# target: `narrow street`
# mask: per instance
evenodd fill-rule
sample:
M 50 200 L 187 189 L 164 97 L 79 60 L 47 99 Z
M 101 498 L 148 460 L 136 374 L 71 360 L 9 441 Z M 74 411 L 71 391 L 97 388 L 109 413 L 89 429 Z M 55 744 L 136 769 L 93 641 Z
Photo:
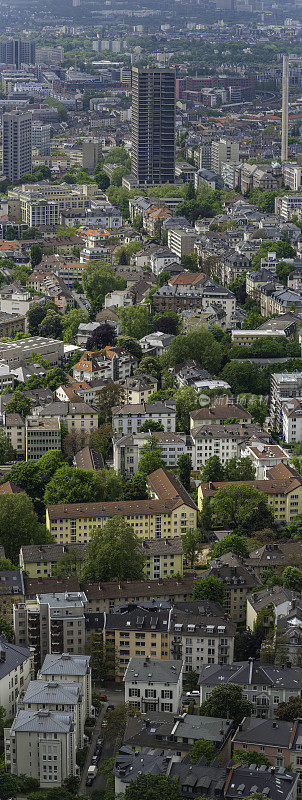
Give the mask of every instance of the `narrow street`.
M 101 736 L 103 740 L 103 747 L 101 757 L 98 765 L 98 769 L 104 759 L 112 757 L 115 753 L 116 744 L 116 740 L 112 741 L 106 741 L 106 729 L 101 727 L 107 710 L 108 705 L 114 705 L 115 707 L 124 701 L 124 687 L 117 687 L 103 690 L 107 697 L 107 702 L 102 703 L 102 707 L 97 717 L 91 740 L 88 747 L 87 755 L 79 787 L 79 794 L 88 796 L 94 789 L 104 789 L 106 782 L 102 775 L 97 775 L 91 787 L 86 787 L 86 782 L 87 774 L 96 746 L 97 737 Z

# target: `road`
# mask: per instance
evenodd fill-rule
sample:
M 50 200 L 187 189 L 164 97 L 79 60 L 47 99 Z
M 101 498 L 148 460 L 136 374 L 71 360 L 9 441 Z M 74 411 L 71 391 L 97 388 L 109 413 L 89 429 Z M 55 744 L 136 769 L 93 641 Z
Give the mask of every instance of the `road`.
M 107 697 L 107 702 L 102 704 L 101 710 L 97 717 L 95 726 L 93 730 L 93 734 L 90 742 L 84 768 L 82 774 L 79 789 L 79 794 L 88 795 L 95 789 L 104 789 L 106 781 L 102 775 L 98 775 L 93 782 L 92 787 L 86 787 L 86 782 L 88 767 L 90 766 L 92 757 L 94 753 L 98 736 L 101 735 L 104 741 L 101 758 L 98 767 L 99 769 L 102 760 L 111 757 L 115 754 L 116 744 L 116 740 L 112 741 L 106 741 L 105 728 L 102 728 L 102 723 L 107 710 L 108 704 L 116 706 L 124 701 L 124 686 L 120 687 L 97 690 L 105 693 Z

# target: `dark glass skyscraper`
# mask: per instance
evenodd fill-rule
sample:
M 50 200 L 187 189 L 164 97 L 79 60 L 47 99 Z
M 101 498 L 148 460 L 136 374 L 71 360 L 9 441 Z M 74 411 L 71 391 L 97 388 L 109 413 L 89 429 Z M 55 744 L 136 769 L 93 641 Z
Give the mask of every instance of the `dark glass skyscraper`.
M 175 163 L 175 70 L 169 68 L 133 67 L 132 72 L 132 175 L 139 184 L 151 184 L 174 183 Z

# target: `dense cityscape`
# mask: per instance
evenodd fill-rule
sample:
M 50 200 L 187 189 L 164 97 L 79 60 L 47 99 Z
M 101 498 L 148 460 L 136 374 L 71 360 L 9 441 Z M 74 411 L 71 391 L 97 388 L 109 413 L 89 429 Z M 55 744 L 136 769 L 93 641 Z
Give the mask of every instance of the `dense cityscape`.
M 162 0 L 65 1 L 1 0 L 0 13 L 0 800 L 302 800 L 302 0 Z

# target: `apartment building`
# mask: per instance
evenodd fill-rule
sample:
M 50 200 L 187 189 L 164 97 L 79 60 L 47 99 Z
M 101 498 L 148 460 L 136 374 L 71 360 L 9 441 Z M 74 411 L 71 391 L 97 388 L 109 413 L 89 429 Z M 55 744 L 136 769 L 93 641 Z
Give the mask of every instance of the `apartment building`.
M 143 540 L 142 544 L 143 552 L 145 558 L 144 571 L 148 579 L 158 580 L 169 576 L 178 575 L 183 576 L 184 558 L 182 540 L 178 537 L 172 537 L 174 538 L 154 539 Z
M 37 596 L 35 601 L 28 601 L 14 605 L 14 627 L 16 643 L 34 648 L 35 652 L 34 658 L 36 667 L 40 667 L 47 654 L 67 652 L 75 654 L 83 653 L 85 644 L 85 621 L 84 610 L 87 600 L 84 592 L 71 592 L 43 594 Z
M 298 667 L 294 668 L 287 667 L 283 670 L 270 664 L 253 661 L 244 661 L 226 665 L 209 665 L 201 667 L 199 680 L 200 690 L 200 704 L 210 697 L 214 687 L 223 682 L 239 685 L 243 691 L 243 697 L 251 702 L 253 706 L 252 716 L 272 719 L 280 702 L 287 702 L 292 695 L 301 695 L 301 687 L 302 669 Z
M 302 559 L 302 544 L 300 541 L 286 540 L 283 542 L 269 542 L 261 547 L 257 548 L 250 553 L 249 562 L 255 573 L 260 579 L 265 578 L 268 573 L 273 569 L 277 569 L 283 566 L 283 569 L 291 563 L 299 563 Z
M 286 221 L 290 221 L 294 215 L 301 219 L 302 209 L 302 194 L 293 194 L 291 195 L 284 195 L 283 197 L 279 197 L 275 198 L 275 213 L 280 216 Z
M 125 404 L 136 405 L 147 403 L 152 394 L 157 391 L 158 386 L 158 382 L 156 378 L 147 374 L 141 374 L 136 376 L 131 376 L 120 381 L 119 382 L 124 391 L 124 400 Z
M 41 545 L 23 545 L 20 550 L 19 559 L 20 569 L 25 572 L 29 578 L 44 577 L 51 577 L 53 573 L 53 569 L 61 558 L 65 555 L 69 554 L 74 556 L 75 562 L 83 560 L 84 554 L 84 549 L 82 545 L 74 544 L 71 548 L 67 545 L 57 544 L 45 544 Z
M 138 657 L 160 659 L 164 661 L 169 659 L 171 606 L 155 599 L 155 601 L 116 606 L 106 617 L 104 621 L 99 623 L 104 625 L 103 630 L 104 645 L 108 654 L 115 654 L 111 669 L 117 683 L 122 681 L 127 667 L 131 658 Z M 95 627 L 95 619 L 91 618 L 91 625 Z M 89 620 L 86 621 L 89 627 Z
M 220 763 L 225 764 L 231 759 L 231 739 L 233 732 L 233 724 L 232 720 L 185 713 L 179 714 L 175 720 L 175 714 L 167 712 L 163 713 L 158 711 L 152 712 L 148 711 L 148 720 L 144 715 L 128 718 L 123 742 L 125 747 L 134 748 L 136 753 L 140 754 L 143 748 L 148 747 L 152 751 L 160 748 L 159 752 L 163 752 L 166 757 L 171 754 L 181 759 L 188 755 L 192 747 L 198 739 L 203 739 L 214 744 L 216 754 L 219 758 Z
M 190 412 L 190 430 L 191 434 L 197 427 L 197 429 L 201 426 L 218 425 L 225 426 L 231 424 L 227 420 L 236 420 L 236 423 L 243 425 L 247 425 L 251 424 L 252 418 L 250 413 L 242 406 L 240 404 L 229 402 L 229 403 L 208 407 L 198 409 Z
M 45 709 L 41 709 L 37 711 L 19 710 L 10 729 L 6 728 L 4 732 L 5 742 L 5 765 L 12 775 L 26 775 L 39 781 L 40 787 L 45 789 L 62 785 L 63 781 L 72 775 L 78 775 L 78 768 L 76 762 L 76 750 L 77 746 L 74 719 L 73 714 Z
M 271 374 L 271 383 L 270 392 L 271 402 L 270 409 L 271 423 L 274 430 L 281 430 L 283 422 L 283 406 L 285 402 L 292 402 L 293 399 L 302 397 L 302 372 L 283 372 Z
M 285 522 L 290 522 L 297 514 L 302 513 L 302 481 L 298 473 L 292 468 L 282 463 L 269 469 L 265 480 L 257 480 L 245 482 L 244 483 L 251 486 L 266 495 L 267 501 L 274 515 L 275 519 Z M 210 484 L 201 483 L 198 488 L 198 506 L 201 511 L 203 500 L 206 497 L 212 498 L 217 490 L 228 485 L 227 482 L 214 482 Z
M 276 769 L 291 769 L 298 774 L 297 797 L 300 798 L 302 794 L 302 784 L 300 776 L 300 768 L 302 763 L 300 738 L 302 734 L 302 726 L 300 721 L 291 722 L 278 720 L 265 719 L 261 720 L 254 717 L 246 717 L 238 727 L 233 737 L 233 750 L 235 758 L 238 750 L 249 752 L 253 752 L 260 753 L 267 758 L 272 766 Z
M 45 681 L 41 680 L 31 680 L 28 685 L 19 695 L 18 704 L 18 710 L 38 711 L 41 709 L 53 712 L 56 711 L 64 712 L 72 715 L 74 722 L 76 737 L 76 745 L 78 749 L 84 747 L 85 741 L 84 731 L 85 719 L 85 704 L 84 697 L 82 693 L 82 683 L 74 681 L 69 683 L 65 681 Z
M 132 71 L 132 174 L 137 184 L 153 184 L 170 183 L 174 181 L 175 157 L 175 69 L 151 67 L 139 67 L 133 66 Z M 156 118 L 157 124 L 153 124 Z
M 211 310 L 213 306 L 219 308 L 225 315 L 225 321 L 226 327 L 232 327 L 232 322 L 236 309 L 236 299 L 233 293 L 225 287 L 218 284 L 213 280 L 202 273 L 193 273 L 187 272 L 176 276 L 168 281 L 168 283 L 156 290 L 153 296 L 153 301 L 156 308 L 159 312 L 172 311 L 179 313 L 182 311 L 197 309 L 201 309 L 205 311 Z
M 92 683 L 90 661 L 90 656 L 84 655 L 74 654 L 70 652 L 64 652 L 57 654 L 47 654 L 37 677 L 40 680 L 64 683 L 76 682 L 81 684 L 81 690 L 84 700 L 84 718 L 91 716 L 92 708 Z
M 248 595 L 258 584 L 258 580 L 250 567 L 246 566 L 243 560 L 231 553 L 227 553 L 218 558 L 211 561 L 210 574 L 219 577 L 224 581 L 225 587 L 224 610 L 233 622 L 238 623 L 245 621 L 246 613 L 246 600 Z
M 178 714 L 181 703 L 183 679 L 183 660 L 172 660 L 162 661 L 157 659 L 153 659 L 148 657 L 144 658 L 130 658 L 124 677 L 125 691 L 125 702 L 128 702 L 143 713 L 158 711 Z
M 131 404 L 112 407 L 113 424 L 116 434 L 120 435 L 137 434 L 144 423 L 152 420 L 161 424 L 166 432 L 174 433 L 176 421 L 175 402 L 172 400 L 163 401 L 159 401 L 152 403 Z
M 60 365 L 64 358 L 64 345 L 61 341 L 39 336 L 34 336 L 27 339 L 8 342 L 0 342 L 0 360 L 5 362 L 13 369 L 27 363 L 30 358 L 35 354 L 40 354 L 45 358 L 52 367 Z
M 272 629 L 279 618 L 287 616 L 291 610 L 295 609 L 298 604 L 298 599 L 296 600 L 300 595 L 282 586 L 274 586 L 250 594 L 247 600 L 247 610 L 246 625 L 249 630 L 253 630 L 255 624 L 259 613 L 265 609 L 267 612 L 264 621 L 265 628 L 267 632 Z M 272 557 L 272 568 L 274 569 L 274 562 Z M 275 551 L 271 550 L 271 557 Z
M 44 406 L 39 412 L 39 419 L 43 422 L 48 418 L 52 420 L 59 419 L 60 423 L 64 424 L 69 432 L 73 430 L 80 430 L 89 433 L 94 429 L 98 427 L 98 412 L 96 408 L 92 406 L 82 402 L 55 401 Z
M 2 122 L 3 150 L 2 168 L 3 173 L 10 182 L 15 183 L 21 179 L 26 174 L 31 174 L 32 170 L 32 114 L 15 111 L 3 113 Z
M 218 456 L 223 465 L 233 457 L 240 457 L 244 449 L 256 440 L 259 444 L 259 448 L 269 442 L 269 435 L 257 424 L 248 424 L 240 425 L 236 424 L 218 425 L 213 423 L 208 426 L 202 425 L 193 429 L 187 449 L 191 457 L 193 468 L 198 470 L 206 463 L 207 459 L 214 455 Z
M 282 169 L 283 179 L 284 185 L 289 187 L 291 191 L 297 192 L 302 190 L 302 167 L 295 162 L 286 161 L 282 163 Z
M 13 607 L 15 603 L 24 602 L 24 584 L 22 572 L 21 570 L 0 570 L 0 618 L 4 619 L 13 628 Z
M 221 174 L 222 163 L 239 162 L 239 142 L 226 139 L 223 138 L 218 141 L 213 141 L 211 147 L 211 168 L 215 173 Z
M 25 453 L 26 461 L 37 461 L 46 453 L 50 450 L 61 450 L 61 432 L 60 419 L 57 417 L 42 416 L 41 417 L 27 416 L 25 426 Z
M 23 647 L 7 641 L 4 634 L 0 634 L 0 704 L 5 710 L 7 718 L 11 718 L 16 713 L 18 696 L 21 691 L 26 688 L 32 676 L 33 670 L 33 661 L 32 654 L 28 647 Z
M 149 440 L 149 435 L 146 433 L 132 433 L 120 436 L 118 434 L 113 437 L 113 466 L 115 470 L 125 475 L 129 476 L 137 473 L 138 463 L 141 456 L 142 449 Z M 187 452 L 188 443 L 186 434 L 176 433 L 172 433 L 168 432 L 152 432 L 152 436 L 156 439 L 161 450 L 163 460 L 166 467 L 176 467 L 179 457 Z
M 148 578 L 142 581 L 122 582 L 118 583 L 113 581 L 100 584 L 82 584 L 82 589 L 85 593 L 87 597 L 87 613 L 106 612 L 112 611 L 116 604 L 130 604 L 151 601 L 156 597 L 158 601 L 165 601 L 171 605 L 176 602 L 180 602 L 191 599 L 193 585 L 194 579 L 192 575 L 177 577 L 163 577 L 155 579 Z M 146 554 L 148 560 L 148 549 Z
M 194 245 L 196 238 L 196 232 L 190 227 L 186 228 L 178 227 L 176 226 L 168 228 L 168 246 L 169 250 L 173 252 L 180 260 L 182 255 L 191 254 L 194 250 Z
M 20 414 L 14 413 L 5 413 L 4 418 L 4 430 L 16 454 L 16 460 L 24 460 L 25 456 L 26 448 L 25 423 Z
M 256 479 L 266 479 L 269 469 L 280 464 L 284 464 L 290 467 L 291 465 L 291 461 L 288 453 L 283 448 L 278 445 L 267 444 L 256 442 L 250 445 L 248 443 L 241 451 L 242 457 L 246 457 L 250 459 L 255 470 L 255 475 Z
M 171 620 L 170 652 L 172 657 L 183 660 L 185 673 L 191 670 L 198 671 L 203 664 L 217 664 L 221 663 L 228 664 L 233 662 L 234 648 L 234 638 L 236 630 L 236 624 L 230 620 L 222 607 L 210 601 L 184 603 L 179 602 L 174 605 Z
M 282 435 L 286 443 L 302 442 L 302 401 L 294 396 L 292 399 L 283 401 L 281 407 L 282 429 Z
M 138 365 L 137 359 L 131 354 L 121 348 L 108 346 L 97 354 L 86 350 L 73 368 L 73 376 L 76 381 L 85 381 L 90 382 L 96 377 L 104 380 L 110 378 L 114 381 L 118 381 L 129 377 Z
M 263 339 L 271 338 L 275 339 L 280 336 L 285 337 L 286 335 L 284 331 L 277 332 L 273 330 L 266 330 L 262 328 L 258 329 L 245 329 L 247 330 L 242 329 L 232 330 L 232 343 L 235 345 L 243 345 L 248 346 L 252 344 L 256 341 L 260 341 Z
M 92 198 L 95 199 L 99 195 L 99 190 L 97 184 L 70 185 L 65 183 L 59 184 L 51 184 L 47 181 L 42 181 L 38 183 L 22 185 L 9 190 L 9 206 L 16 214 L 18 218 L 25 222 L 31 227 L 42 225 L 52 226 L 59 225 L 61 212 L 66 209 L 72 209 L 75 211 L 88 209 L 90 207 Z

